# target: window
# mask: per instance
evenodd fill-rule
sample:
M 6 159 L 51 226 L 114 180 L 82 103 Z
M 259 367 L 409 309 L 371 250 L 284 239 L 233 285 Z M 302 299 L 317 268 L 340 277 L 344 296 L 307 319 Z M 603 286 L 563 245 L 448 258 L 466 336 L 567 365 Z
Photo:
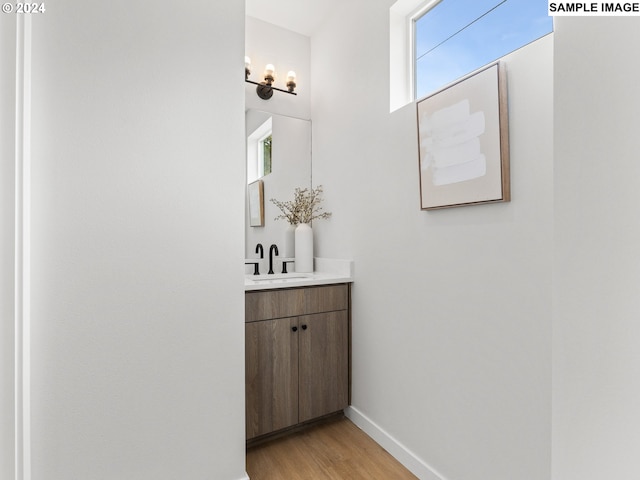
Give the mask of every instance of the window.
M 262 175 L 260 176 L 265 176 L 271 173 L 272 169 L 272 135 L 269 131 L 269 135 L 259 141 L 260 146 L 262 170 Z
M 465 75 L 553 31 L 552 17 L 547 16 L 548 0 L 437 0 L 426 6 L 426 12 L 414 16 L 414 71 L 415 98 L 421 98 Z
M 272 171 L 272 118 L 270 114 L 267 119 L 264 121 L 247 136 L 247 183 L 251 183 L 271 173 Z

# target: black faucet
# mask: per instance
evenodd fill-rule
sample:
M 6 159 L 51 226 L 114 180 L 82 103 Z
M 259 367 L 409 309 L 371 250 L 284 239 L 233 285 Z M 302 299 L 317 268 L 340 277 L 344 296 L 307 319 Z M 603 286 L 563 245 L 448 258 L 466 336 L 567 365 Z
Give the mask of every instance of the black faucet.
M 256 246 L 255 253 L 258 254 L 259 252 L 260 256 L 259 258 L 262 259 L 264 258 L 264 251 L 263 247 L 261 243 L 258 243 Z
M 270 246 L 269 255 L 269 269 L 268 274 L 274 274 L 273 267 L 273 254 L 275 250 L 275 255 L 278 256 L 279 254 L 277 245 L 273 244 Z

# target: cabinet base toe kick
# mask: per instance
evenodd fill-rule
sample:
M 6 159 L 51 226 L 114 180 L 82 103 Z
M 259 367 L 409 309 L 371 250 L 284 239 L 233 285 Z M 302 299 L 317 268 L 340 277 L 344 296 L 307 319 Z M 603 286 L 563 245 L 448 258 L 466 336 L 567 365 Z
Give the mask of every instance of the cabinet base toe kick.
M 247 438 L 245 447 L 250 448 L 284 437 L 304 432 L 319 425 L 334 421 L 345 417 L 344 410 L 339 410 L 339 411 L 325 415 L 315 419 L 276 431 L 251 438 Z

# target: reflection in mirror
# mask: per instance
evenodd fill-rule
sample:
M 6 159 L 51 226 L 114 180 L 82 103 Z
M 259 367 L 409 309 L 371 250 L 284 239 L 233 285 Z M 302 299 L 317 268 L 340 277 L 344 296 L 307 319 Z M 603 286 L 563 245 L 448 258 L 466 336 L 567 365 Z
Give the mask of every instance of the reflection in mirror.
M 260 227 L 264 226 L 264 197 L 263 180 L 257 180 L 248 184 L 248 197 L 249 217 L 250 227 Z
M 285 232 L 288 225 L 285 220 L 273 220 L 280 214 L 280 210 L 269 200 L 273 198 L 283 201 L 292 200 L 295 187 L 311 188 L 311 121 L 255 110 L 247 110 L 246 116 L 247 160 L 247 185 L 262 179 L 264 194 L 264 226 L 252 227 L 248 199 L 245 218 L 245 258 L 255 257 L 255 247 L 260 242 L 266 248 L 272 244 L 283 245 Z
M 271 115 L 265 114 L 266 118 L 263 123 L 257 126 L 251 133 L 247 133 L 247 183 L 250 184 L 272 172 L 272 154 L 273 132 L 273 124 Z M 256 115 L 255 119 L 259 122 L 265 116 L 261 115 Z

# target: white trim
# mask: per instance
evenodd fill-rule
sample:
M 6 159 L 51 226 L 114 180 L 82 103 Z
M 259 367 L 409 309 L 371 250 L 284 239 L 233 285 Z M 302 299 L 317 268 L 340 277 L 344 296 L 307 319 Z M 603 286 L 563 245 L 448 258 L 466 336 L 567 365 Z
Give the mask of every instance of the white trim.
M 408 60 L 409 66 L 408 71 L 411 97 L 411 101 L 416 100 L 417 96 L 416 67 L 416 22 L 429 11 L 444 0 L 431 0 L 420 5 L 407 15 L 408 29 L 408 41 L 410 46 L 408 54 L 410 59 Z
M 415 20 L 442 1 L 443 0 L 397 0 L 391 7 L 389 11 L 389 52 L 390 113 L 414 101 L 416 96 L 414 64 L 415 54 Z
M 353 406 L 349 406 L 344 412 L 346 417 L 348 418 L 415 475 L 422 480 L 446 480 L 446 478 L 424 462 L 405 446 L 398 441 L 382 428 Z
M 16 88 L 15 189 L 15 411 L 15 480 L 31 480 L 30 370 L 30 153 L 31 71 L 31 19 L 29 15 L 17 15 L 16 54 Z
M 444 0 L 431 0 L 429 1 L 421 2 L 421 4 L 410 13 L 409 16 L 410 19 L 415 22 L 417 20 L 425 14 L 430 10 L 443 1 Z
M 408 32 L 409 26 L 406 14 L 398 8 L 398 2 L 391 7 L 389 13 L 389 91 L 390 113 L 403 107 L 412 101 L 412 88 L 410 71 L 412 43 Z

